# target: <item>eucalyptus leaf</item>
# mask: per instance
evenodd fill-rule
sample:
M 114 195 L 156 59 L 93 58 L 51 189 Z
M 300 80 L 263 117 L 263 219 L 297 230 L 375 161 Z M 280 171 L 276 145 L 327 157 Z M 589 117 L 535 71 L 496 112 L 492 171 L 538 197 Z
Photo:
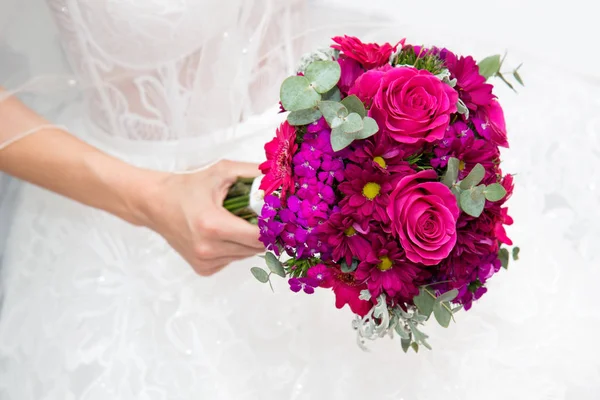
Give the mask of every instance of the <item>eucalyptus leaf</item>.
M 505 197 L 506 193 L 507 193 L 504 187 L 499 183 L 496 183 L 489 185 L 485 188 L 484 193 L 486 199 L 492 202 L 498 201 Z
M 442 183 L 448 187 L 452 187 L 458 178 L 460 160 L 454 157 L 450 157 L 448 161 L 447 168 L 442 178 Z
M 452 301 L 458 296 L 459 292 L 457 289 L 453 289 L 449 291 L 448 291 L 437 297 L 436 301 L 440 303 L 448 302 Z
M 341 69 L 339 63 L 334 61 L 315 61 L 306 68 L 304 75 L 308 80 L 313 88 L 319 93 L 326 93 L 338 83 L 341 75 Z
M 460 305 L 452 309 L 452 313 L 455 314 L 460 311 L 462 310 L 463 306 L 464 305 Z
M 347 147 L 353 142 L 354 138 L 352 135 L 345 134 L 340 128 L 334 128 L 332 130 L 330 138 L 333 151 L 337 152 Z
M 404 352 L 407 353 L 411 345 L 411 341 L 412 340 L 408 339 L 401 338 L 401 345 Z
M 341 263 L 341 271 L 345 273 L 349 273 L 352 272 L 356 270 L 358 266 L 358 261 L 357 259 L 353 259 L 351 265 L 349 265 L 347 264 L 345 259 L 343 259 Z
M 498 258 L 501 262 L 502 267 L 506 269 L 508 269 L 509 261 L 509 253 L 507 249 L 505 248 L 501 248 L 499 251 Z
M 428 293 L 425 288 L 421 288 L 418 296 L 415 296 L 413 299 L 415 306 L 419 309 L 420 313 L 429 317 L 433 311 L 433 307 L 436 301 L 435 297 Z
M 419 349 L 419 347 L 418 343 L 414 342 L 411 343 L 411 348 L 416 352 L 414 353 L 418 353 Z
M 485 204 L 485 197 L 483 194 L 483 185 L 471 189 L 463 191 L 460 195 L 460 206 L 463 211 L 467 214 L 474 217 L 479 217 L 483 211 Z
M 487 79 L 497 74 L 499 71 L 501 64 L 501 55 L 494 55 L 485 58 L 478 63 L 479 73 Z
M 338 87 L 334 86 L 333 88 L 325 93 L 322 94 L 322 100 L 327 101 L 331 101 L 340 102 L 341 98 L 341 93 Z
M 287 120 L 290 125 L 297 126 L 307 125 L 312 123 L 316 121 L 322 117 L 322 113 L 318 109 L 312 108 L 303 110 L 293 111 L 288 115 Z
M 362 118 L 356 113 L 350 113 L 346 118 L 344 122 L 341 126 L 341 128 L 345 133 L 349 134 L 353 134 L 358 132 L 362 130 L 364 126 Z
M 316 106 L 321 97 L 310 85 L 308 79 L 302 76 L 291 76 L 284 80 L 281 86 L 280 93 L 281 103 L 285 110 L 290 111 L 296 111 L 311 108 Z
M 345 97 L 341 102 L 351 113 L 355 113 L 359 114 L 361 118 L 365 118 L 366 114 L 366 110 L 362 101 L 355 95 Z
M 525 86 L 521 77 L 517 70 L 516 69 L 513 73 L 513 76 L 518 83 L 522 86 Z
M 511 89 L 516 93 L 516 91 L 513 85 L 506 79 L 502 73 L 499 72 L 495 75 L 499 78 Z
M 339 117 L 335 117 L 332 121 L 330 125 L 331 128 L 334 129 L 341 127 L 341 126 L 344 122 L 344 119 Z
M 363 129 L 356 133 L 356 138 L 359 139 L 365 139 L 376 134 L 379 130 L 377 123 L 373 118 L 369 117 L 365 117 L 363 120 Z
M 269 277 L 268 273 L 264 270 L 258 267 L 251 267 L 251 272 L 256 279 L 260 282 L 262 283 L 266 283 L 269 281 Z
M 343 120 L 348 114 L 348 111 L 344 105 L 338 102 L 332 101 L 321 101 L 318 105 L 319 109 L 322 113 L 330 127 L 335 128 L 338 126 L 333 126 L 334 119 L 340 119 L 340 125 Z
M 514 247 L 512 251 L 512 256 L 514 261 L 517 261 L 519 258 L 520 248 L 518 247 Z
M 443 303 L 436 302 L 434 306 L 433 312 L 436 319 L 440 325 L 446 328 L 448 327 L 452 318 L 452 313 L 449 309 L 445 307 Z
M 475 166 L 468 175 L 468 176 L 463 179 L 460 184 L 460 189 L 466 190 L 471 188 L 479 184 L 483 179 L 485 175 L 485 168 L 479 163 L 475 165 Z
M 278 259 L 273 253 L 268 252 L 265 256 L 266 263 L 270 271 L 275 274 L 281 277 L 285 278 L 286 274 L 282 264 Z

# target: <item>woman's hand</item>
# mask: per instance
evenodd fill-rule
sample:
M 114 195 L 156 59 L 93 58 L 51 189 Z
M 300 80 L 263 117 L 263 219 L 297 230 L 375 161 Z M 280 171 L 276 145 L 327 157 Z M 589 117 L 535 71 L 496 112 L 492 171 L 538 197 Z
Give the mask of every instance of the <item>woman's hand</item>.
M 199 275 L 206 276 L 214 274 L 233 261 L 249 257 L 263 251 L 264 247 L 258 239 L 259 231 L 257 227 L 233 215 L 223 208 L 222 204 L 231 185 L 240 177 L 253 177 L 259 174 L 256 164 L 227 161 L 222 161 L 207 169 L 189 174 L 161 174 L 157 184 L 152 191 L 146 193 L 145 216 L 142 223 L 163 236 L 174 249 L 180 253 Z

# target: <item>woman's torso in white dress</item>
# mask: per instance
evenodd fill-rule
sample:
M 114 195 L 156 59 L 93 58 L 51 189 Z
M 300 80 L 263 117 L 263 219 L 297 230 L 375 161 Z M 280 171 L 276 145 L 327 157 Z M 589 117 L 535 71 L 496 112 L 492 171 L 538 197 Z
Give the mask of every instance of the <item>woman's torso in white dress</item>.
M 600 190 L 565 180 L 578 169 L 559 164 L 572 157 L 586 169 L 597 168 L 599 123 L 592 111 L 600 99 L 595 91 L 580 92 L 586 86 L 574 80 L 551 90 L 546 84 L 554 72 L 539 68 L 524 94 L 516 98 L 505 92 L 507 117 L 513 124 L 513 152 L 508 154 L 508 167 L 521 175 L 512 205 L 518 226 L 511 232 L 523 249 L 521 261 L 495 278 L 486 297 L 447 331 L 430 324 L 434 352 L 403 355 L 398 341 L 376 343 L 371 353 L 363 353 L 355 346 L 349 310 L 335 310 L 331 292 L 306 296 L 290 293 L 285 282 L 275 285 L 275 294 L 252 278 L 248 270 L 260 259 L 236 263 L 212 278 L 199 278 L 157 234 L 29 185 L 21 186 L 2 264 L 3 307 L 0 316 L 0 400 L 130 399 L 227 400 L 256 399 L 408 399 L 593 399 L 598 389 L 598 363 L 590 354 L 597 350 L 599 310 L 585 303 L 598 275 L 589 268 L 600 261 L 587 242 L 600 236 L 599 230 L 581 221 L 594 201 L 582 198 L 562 200 L 556 186 Z M 84 94 L 81 108 L 56 116 L 76 134 L 108 152 L 140 166 L 173 171 L 201 166 L 222 157 L 260 161 L 262 144 L 268 140 L 279 117 L 268 105 L 276 101 L 278 83 L 290 70 L 302 44 L 293 38 L 303 22 L 301 11 L 279 1 L 232 0 L 225 7 L 221 2 L 196 0 L 108 1 L 48 0 L 64 45 Z M 576 125 L 579 145 L 557 141 L 560 132 Z M 564 109 L 551 100 L 557 89 L 569 99 Z M 563 110 L 560 121 L 545 122 L 550 110 Z M 582 238 L 566 243 L 562 231 L 580 232 Z M 600 221 L 592 212 L 592 224 Z

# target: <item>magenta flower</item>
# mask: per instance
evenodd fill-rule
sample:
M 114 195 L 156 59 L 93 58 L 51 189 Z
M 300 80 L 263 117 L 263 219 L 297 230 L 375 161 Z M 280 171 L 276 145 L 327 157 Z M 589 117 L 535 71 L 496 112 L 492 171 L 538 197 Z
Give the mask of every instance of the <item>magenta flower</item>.
M 473 112 L 477 111 L 480 107 L 484 107 L 490 104 L 496 98 L 492 93 L 493 86 L 487 83 L 485 78 L 479 72 L 479 68 L 475 60 L 470 56 L 465 57 L 463 56 L 458 57 L 453 53 L 445 49 L 439 52 L 439 56 L 444 62 L 451 74 L 451 78 L 457 80 L 455 88 L 466 106 Z
M 407 156 L 419 152 L 420 146 L 416 147 L 412 146 L 399 146 L 386 135 L 376 134 L 371 138 L 355 142 L 354 150 L 348 159 L 359 165 L 370 167 L 388 175 L 393 174 L 396 179 L 415 172 L 408 162 L 404 161 Z
M 494 144 L 503 147 L 508 148 L 509 146 L 507 138 L 507 134 L 505 120 L 503 111 L 498 101 L 494 99 L 487 105 L 479 110 L 478 111 L 472 120 L 479 134 Z
M 332 274 L 329 268 L 323 264 L 318 264 L 308 269 L 307 273 L 307 277 L 312 279 L 319 283 L 320 287 L 331 279 Z
M 345 172 L 346 180 L 340 184 L 338 188 L 345 196 L 340 204 L 344 215 L 355 215 L 358 220 L 373 219 L 385 224 L 389 223 L 389 217 L 386 210 L 389 203 L 389 194 L 392 190 L 392 186 L 387 175 L 379 174 L 372 170 L 362 168 L 353 164 L 347 164 Z
M 355 273 L 355 280 L 366 283 L 370 292 L 373 297 L 378 297 L 383 291 L 392 298 L 403 302 L 411 301 L 414 296 L 418 295 L 419 290 L 416 284 L 420 269 L 415 265 L 407 261 L 404 257 L 403 252 L 396 241 L 381 234 L 372 234 L 369 238 L 371 247 L 367 255 L 359 265 Z
M 295 190 L 294 181 L 292 174 L 292 158 L 299 146 L 295 143 L 296 137 L 295 128 L 287 123 L 287 120 L 277 129 L 275 138 L 264 146 L 266 153 L 267 160 L 258 167 L 264 175 L 260 185 L 260 189 L 264 190 L 266 195 L 273 193 L 277 189 L 281 188 L 281 198 L 285 199 L 288 192 L 293 194 Z
M 444 133 L 450 122 L 451 115 L 457 111 L 458 94 L 453 88 L 439 80 L 436 76 L 425 70 L 420 70 L 410 67 L 397 67 L 387 71 L 383 76 L 369 113 L 377 122 L 382 132 L 388 134 L 394 141 L 404 144 L 413 144 L 423 142 L 432 142 L 444 138 Z
M 327 279 L 322 282 L 322 287 L 333 289 L 336 299 L 336 308 L 341 309 L 347 304 L 354 313 L 360 316 L 364 316 L 370 311 L 373 306 L 371 302 L 359 299 L 360 291 L 367 289 L 366 285 L 355 280 L 353 274 L 348 273 L 344 273 L 339 269 L 334 267 L 330 268 L 331 274 Z
M 391 44 L 387 43 L 381 46 L 379 44 L 371 43 L 364 43 L 357 38 L 345 35 L 344 37 L 334 37 L 332 40 L 336 43 L 330 47 L 339 50 L 347 57 L 355 60 L 359 63 L 366 69 L 370 69 L 379 67 L 389 62 L 389 58 L 396 49 L 399 44 L 403 45 L 404 40 L 393 46 Z
M 392 232 L 399 240 L 406 253 L 407 258 L 416 263 L 421 263 L 429 266 L 437 264 L 449 255 L 456 243 L 456 222 L 460 214 L 456 199 L 448 187 L 439 182 L 437 173 L 432 170 L 426 170 L 413 175 L 406 176 L 398 183 L 391 194 L 388 210 L 392 223 Z
M 357 78 L 361 76 L 365 71 L 362 67 L 360 63 L 353 59 L 348 57 L 343 56 L 338 59 L 338 62 L 341 68 L 341 75 L 340 79 L 338 83 L 338 87 L 343 95 L 346 95 L 350 89 L 354 84 Z
M 290 286 L 290 290 L 296 293 L 302 290 L 307 294 L 313 294 L 315 289 L 315 288 L 319 286 L 320 282 L 315 279 L 307 277 L 299 278 L 289 278 L 288 282 Z
M 320 229 L 320 237 L 330 245 L 332 249 L 332 260 L 337 262 L 343 258 L 348 265 L 352 264 L 353 257 L 360 259 L 365 257 L 369 249 L 370 245 L 363 235 L 358 232 L 356 228 L 360 229 L 351 216 L 345 216 L 338 212 L 332 214 L 327 221 Z

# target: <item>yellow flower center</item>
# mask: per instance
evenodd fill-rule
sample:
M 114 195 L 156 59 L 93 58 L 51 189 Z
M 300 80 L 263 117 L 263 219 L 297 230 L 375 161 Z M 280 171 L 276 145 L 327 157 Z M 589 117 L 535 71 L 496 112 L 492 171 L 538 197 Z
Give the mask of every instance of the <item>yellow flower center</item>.
M 352 227 L 347 228 L 344 232 L 345 235 L 349 237 L 352 236 L 354 236 L 356 234 L 356 230 L 351 226 Z
M 363 188 L 362 192 L 365 197 L 370 200 L 372 200 L 379 195 L 381 187 L 379 184 L 372 182 L 368 182 Z
M 380 260 L 381 261 L 377 268 L 381 270 L 381 271 L 385 271 L 390 269 L 393 265 L 392 261 L 387 256 L 383 256 Z
M 373 161 L 379 165 L 380 167 L 385 169 L 387 165 L 386 164 L 385 160 L 381 157 L 379 156 L 375 156 L 377 157 L 374 157 Z
M 460 159 L 459 166 L 459 170 L 462 171 L 465 169 L 465 162 L 461 160 Z

